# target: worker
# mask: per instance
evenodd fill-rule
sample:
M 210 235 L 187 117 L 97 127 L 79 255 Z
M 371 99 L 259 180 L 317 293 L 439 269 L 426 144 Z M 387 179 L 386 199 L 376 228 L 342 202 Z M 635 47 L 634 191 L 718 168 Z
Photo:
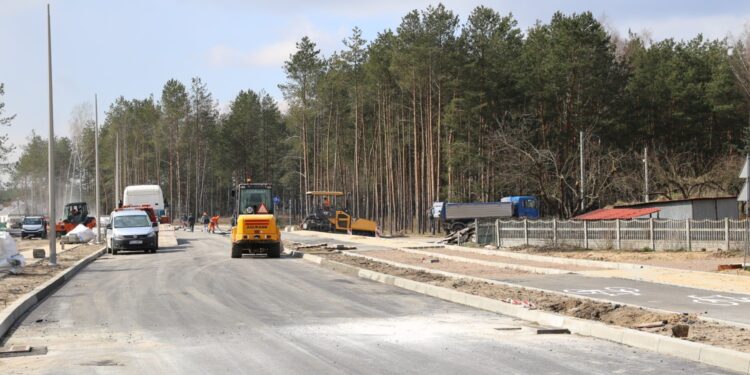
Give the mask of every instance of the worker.
M 188 225 L 189 227 L 191 232 L 195 231 L 194 230 L 195 219 L 192 213 L 190 213 L 188 217 Z
M 208 226 L 210 222 L 210 219 L 207 213 L 208 212 L 203 212 L 203 213 L 200 219 L 202 224 L 203 224 L 203 232 L 208 232 Z
M 325 211 L 329 211 L 331 207 L 330 201 L 328 197 L 324 197 L 323 204 L 322 203 L 324 212 Z
M 215 231 L 218 226 L 218 221 L 220 217 L 218 213 L 215 216 L 211 217 L 209 225 L 209 232 L 211 233 L 215 233 Z

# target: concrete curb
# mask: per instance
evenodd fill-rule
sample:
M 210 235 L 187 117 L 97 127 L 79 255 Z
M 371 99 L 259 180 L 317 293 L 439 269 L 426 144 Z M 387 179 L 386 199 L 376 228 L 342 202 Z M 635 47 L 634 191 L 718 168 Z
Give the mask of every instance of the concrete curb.
M 11 305 L 0 311 L 0 340 L 4 337 L 17 320 L 38 303 L 51 294 L 73 277 L 82 269 L 97 258 L 106 253 L 106 247 L 102 248 L 75 263 L 74 265 L 56 275 L 33 290 L 12 303 Z
M 328 269 L 379 282 L 460 304 L 558 328 L 566 328 L 575 334 L 597 338 L 694 361 L 750 375 L 750 353 L 736 351 L 621 327 L 610 326 L 603 323 L 565 316 L 537 310 L 529 310 L 517 305 L 513 305 L 489 298 L 469 294 L 449 289 L 364 269 L 325 259 L 313 255 L 303 254 L 302 258 Z
M 492 267 L 522 271 L 540 274 L 551 274 L 555 275 L 576 273 L 575 271 L 571 271 L 552 268 L 531 266 L 499 262 L 455 256 L 408 248 L 398 248 L 397 250 L 409 253 L 430 256 L 447 260 L 466 263 L 481 265 Z

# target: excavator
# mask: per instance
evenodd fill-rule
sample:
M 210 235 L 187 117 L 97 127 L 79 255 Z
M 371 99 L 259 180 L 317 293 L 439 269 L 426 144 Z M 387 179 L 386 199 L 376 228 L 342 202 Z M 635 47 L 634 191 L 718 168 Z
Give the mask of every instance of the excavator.
M 342 192 L 336 191 L 308 191 L 306 195 L 313 208 L 313 212 L 304 219 L 302 229 L 309 230 L 327 232 L 336 232 L 370 236 L 376 236 L 378 232 L 377 223 L 371 220 L 359 218 L 353 218 L 346 206 L 342 207 L 338 205 L 335 201 L 346 195 Z
M 64 235 L 71 231 L 80 224 L 92 229 L 96 226 L 96 218 L 88 216 L 88 207 L 86 202 L 74 202 L 65 205 L 63 211 L 64 219 L 56 223 L 55 228 L 57 235 Z

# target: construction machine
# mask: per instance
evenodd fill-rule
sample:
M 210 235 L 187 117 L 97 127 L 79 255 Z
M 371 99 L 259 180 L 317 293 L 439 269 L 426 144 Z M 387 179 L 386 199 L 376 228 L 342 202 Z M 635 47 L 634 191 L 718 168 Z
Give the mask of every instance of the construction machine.
M 371 220 L 359 218 L 353 218 L 349 211 L 346 198 L 344 205 L 340 206 L 338 201 L 345 195 L 343 192 L 335 191 L 310 191 L 306 193 L 309 205 L 314 208 L 312 213 L 307 216 L 303 223 L 302 228 L 308 230 L 327 232 L 336 232 L 372 236 L 376 236 L 378 232 L 377 223 Z
M 88 207 L 86 202 L 75 202 L 65 205 L 63 211 L 64 219 L 56 223 L 55 228 L 57 235 L 64 235 L 71 231 L 80 224 L 82 224 L 91 229 L 96 226 L 96 218 L 88 216 Z
M 232 193 L 234 200 L 234 210 L 233 225 L 231 231 L 231 239 L 232 247 L 231 258 L 241 258 L 243 254 L 258 254 L 265 253 L 270 258 L 279 258 L 283 249 L 280 232 L 274 213 L 272 188 L 270 183 L 252 183 L 248 179 L 248 183 L 240 183 Z

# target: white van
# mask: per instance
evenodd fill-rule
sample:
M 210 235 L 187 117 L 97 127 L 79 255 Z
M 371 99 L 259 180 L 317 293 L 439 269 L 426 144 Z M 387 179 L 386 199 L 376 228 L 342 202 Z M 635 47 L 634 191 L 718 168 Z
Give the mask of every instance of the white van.
M 110 216 L 111 220 L 107 226 L 106 239 L 107 248 L 116 256 L 120 250 L 143 250 L 147 252 L 155 253 L 157 249 L 157 236 L 153 226 L 158 226 L 158 223 L 153 223 L 146 212 L 141 210 L 113 211 Z
M 159 185 L 132 185 L 125 188 L 123 195 L 123 205 L 127 206 L 131 205 L 135 206 L 140 205 L 151 205 L 156 213 L 157 217 L 161 217 L 166 215 L 166 209 L 162 191 Z

